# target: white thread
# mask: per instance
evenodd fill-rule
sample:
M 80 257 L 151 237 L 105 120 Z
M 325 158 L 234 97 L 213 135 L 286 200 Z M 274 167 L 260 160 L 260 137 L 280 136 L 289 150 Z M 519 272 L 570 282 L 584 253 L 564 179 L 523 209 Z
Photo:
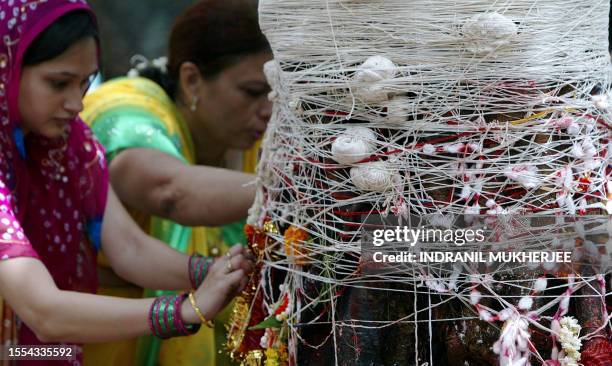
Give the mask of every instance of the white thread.
M 608 2 L 593 0 L 574 2 L 567 0 L 454 1 L 452 5 L 443 2 L 391 0 L 261 0 L 260 5 L 261 25 L 274 51 L 280 79 L 273 118 L 263 148 L 258 181 L 258 200 L 248 221 L 261 227 L 265 218 L 284 224 L 290 216 L 313 236 L 307 247 L 318 272 L 296 267 L 275 244 L 265 249 L 267 259 L 264 266 L 286 271 L 288 280 L 297 283 L 307 279 L 324 287 L 351 286 L 384 290 L 380 283 L 397 283 L 408 286 L 426 273 L 425 288 L 397 289 L 409 295 L 447 292 L 467 307 L 479 305 L 477 316 L 501 328 L 500 321 L 514 330 L 505 347 L 516 352 L 503 362 L 544 362 L 525 345 L 530 327 L 548 330 L 544 311 L 558 305 L 560 315 L 572 311 L 569 306 L 574 287 L 589 284 L 595 276 L 585 276 L 555 287 L 573 290 L 554 298 L 542 293 L 550 289 L 529 268 L 557 271 L 555 263 L 530 263 L 521 268 L 527 278 L 490 266 L 490 284 L 478 282 L 479 301 L 471 302 L 470 274 L 481 274 L 482 268 L 450 269 L 441 265 L 412 265 L 388 275 L 375 283 L 355 269 L 360 263 L 337 251 L 360 252 L 355 240 L 361 228 L 340 214 L 354 209 L 394 215 L 407 211 L 448 229 L 465 213 L 480 213 L 483 206 L 489 217 L 483 222 L 496 228 L 490 236 L 499 242 L 500 251 L 524 248 L 523 236 L 539 238 L 544 244 L 535 247 L 549 253 L 576 244 L 575 237 L 552 241 L 563 233 L 576 234 L 576 229 L 564 221 L 562 216 L 606 208 L 612 212 L 609 166 L 612 148 L 607 90 L 610 83 L 610 65 L 607 44 Z M 350 168 L 330 161 L 333 142 L 348 123 L 360 123 L 376 131 L 375 162 L 364 162 Z M 419 318 L 441 304 L 432 303 L 427 310 L 416 306 L 406 318 L 379 322 L 339 318 L 335 308 L 337 298 L 332 291 L 304 300 L 305 308 L 311 301 L 328 307 L 337 361 L 337 343 L 344 327 L 376 329 L 400 322 L 436 324 L 430 319 Z M 380 189 L 356 189 L 356 168 L 384 165 Z M 556 215 L 554 222 L 534 233 L 521 220 L 522 214 Z M 598 251 L 604 258 L 611 253 L 608 243 L 585 243 L 583 252 L 575 252 L 573 259 Z M 363 62 L 375 56 L 386 57 L 388 68 L 372 68 Z M 504 306 L 498 313 L 479 304 L 481 297 Z M 450 315 L 442 321 L 464 321 L 471 317 Z M 532 299 L 530 306 L 518 307 L 521 297 Z M 591 97 L 595 90 L 601 90 L 605 98 Z M 301 335 L 294 327 L 289 332 L 296 340 Z M 267 235 L 274 244 L 280 235 Z M 520 288 L 520 297 L 507 295 Z M 415 336 L 414 343 L 429 341 Z M 261 287 L 268 288 L 272 283 L 264 281 Z M 602 272 L 610 274 L 609 264 Z

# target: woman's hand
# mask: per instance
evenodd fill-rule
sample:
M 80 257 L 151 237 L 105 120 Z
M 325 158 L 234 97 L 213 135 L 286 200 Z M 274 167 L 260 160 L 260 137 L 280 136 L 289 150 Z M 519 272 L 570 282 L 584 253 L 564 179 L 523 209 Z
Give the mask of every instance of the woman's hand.
M 210 268 L 203 283 L 194 293 L 197 305 L 204 316 L 207 320 L 211 320 L 238 294 L 242 291 L 247 284 L 249 276 L 253 270 L 254 264 L 252 259 L 241 245 L 237 244 L 230 248 L 226 255 L 217 259 Z M 199 323 L 200 320 L 191 306 L 189 300 L 184 301 L 181 309 L 184 322 L 189 323 Z

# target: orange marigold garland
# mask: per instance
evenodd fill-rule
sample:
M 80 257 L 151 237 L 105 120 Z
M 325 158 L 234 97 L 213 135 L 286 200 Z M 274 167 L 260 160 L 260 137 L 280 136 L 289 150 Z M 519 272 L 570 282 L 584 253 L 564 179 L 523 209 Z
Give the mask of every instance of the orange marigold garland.
M 308 251 L 304 244 L 309 238 L 308 233 L 303 229 L 292 225 L 284 232 L 284 243 L 285 253 L 288 258 L 293 258 L 295 264 L 302 265 L 309 263 Z

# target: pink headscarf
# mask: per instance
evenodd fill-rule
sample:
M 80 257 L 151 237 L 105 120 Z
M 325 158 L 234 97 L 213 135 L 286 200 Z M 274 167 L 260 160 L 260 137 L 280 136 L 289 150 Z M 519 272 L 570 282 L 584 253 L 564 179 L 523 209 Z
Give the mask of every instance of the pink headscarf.
M 52 23 L 68 12 L 81 9 L 92 12 L 84 0 L 2 0 L 0 4 L 0 256 L 2 260 L 22 256 L 39 258 L 45 265 L 60 289 L 88 292 L 95 292 L 97 286 L 95 253 L 100 244 L 100 228 L 107 196 L 108 178 L 103 149 L 86 125 L 78 117 L 71 124 L 67 136 L 53 140 L 41 137 L 32 132 L 24 138 L 22 133 L 18 106 L 20 81 L 23 55 L 34 39 Z M 38 343 L 29 330 L 25 326 L 21 336 L 27 344 Z M 45 101 L 29 101 L 36 104 Z

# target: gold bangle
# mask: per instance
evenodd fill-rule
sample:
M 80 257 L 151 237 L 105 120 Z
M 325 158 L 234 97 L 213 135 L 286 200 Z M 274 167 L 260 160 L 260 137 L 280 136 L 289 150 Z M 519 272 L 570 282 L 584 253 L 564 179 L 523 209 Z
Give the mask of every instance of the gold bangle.
M 199 318 L 203 324 L 210 328 L 214 328 L 214 324 L 212 320 L 207 320 L 203 315 L 201 311 L 198 307 L 195 300 L 195 297 L 193 292 L 189 292 L 189 293 L 188 297 L 191 305 L 196 314 Z

